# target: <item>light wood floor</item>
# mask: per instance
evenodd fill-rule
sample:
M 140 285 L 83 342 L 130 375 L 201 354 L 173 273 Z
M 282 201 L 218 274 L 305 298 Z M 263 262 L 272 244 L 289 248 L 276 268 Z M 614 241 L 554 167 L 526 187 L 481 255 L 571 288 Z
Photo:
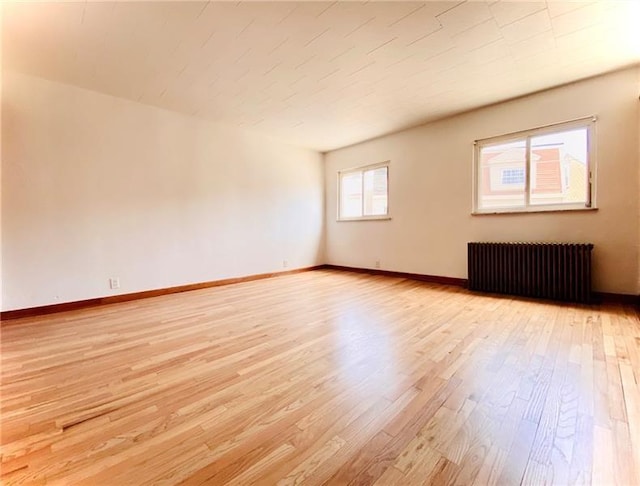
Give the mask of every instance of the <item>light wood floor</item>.
M 107 485 L 140 484 L 394 484 L 640 484 L 640 322 L 636 309 L 620 306 L 584 307 L 475 295 L 460 289 L 391 278 L 330 271 L 318 271 L 6 323 L 2 327 L 2 480 L 4 484 L 77 483 Z

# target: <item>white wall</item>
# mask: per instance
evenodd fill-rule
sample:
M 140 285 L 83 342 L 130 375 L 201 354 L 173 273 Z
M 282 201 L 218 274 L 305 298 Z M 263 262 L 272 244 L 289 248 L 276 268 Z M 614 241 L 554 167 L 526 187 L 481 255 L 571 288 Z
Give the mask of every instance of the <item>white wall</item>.
M 637 71 L 637 87 L 636 91 L 638 102 L 636 105 L 636 110 L 638 122 L 637 127 L 638 132 L 637 135 L 638 161 L 639 166 L 640 164 L 640 67 Z M 638 198 L 638 254 L 637 283 L 639 291 L 638 293 L 640 294 L 640 196 Z M 638 182 L 637 191 L 639 195 L 640 193 L 640 167 L 638 173 Z
M 33 77 L 5 72 L 3 106 L 2 248 L 3 310 L 8 310 L 283 270 L 283 259 L 288 261 L 287 270 L 323 263 L 323 157 L 316 152 L 285 145 L 253 133 L 231 129 L 156 108 Z M 121 277 L 121 290 L 108 290 L 108 277 Z
M 3 300 L 2 296 L 3 292 L 2 263 L 3 258 L 2 257 L 2 134 L 2 110 L 0 110 L 0 310 L 3 310 Z M 2 30 L 3 8 L 3 2 L 0 2 L 0 107 L 2 103 L 2 58 L 2 37 L 3 39 Z
M 378 259 L 383 269 L 424 274 L 466 278 L 466 242 L 471 241 L 558 241 L 594 243 L 594 288 L 600 291 L 634 294 L 639 292 L 638 271 L 640 247 L 638 177 L 639 166 L 638 135 L 638 68 L 633 68 L 485 108 L 325 154 L 326 208 L 326 263 L 372 269 Z M 597 115 L 597 211 L 536 214 L 472 216 L 472 144 L 474 140 L 567 120 L 591 114 Z M 379 162 L 390 160 L 390 201 L 391 221 L 351 222 L 336 222 L 336 173 L 340 169 Z

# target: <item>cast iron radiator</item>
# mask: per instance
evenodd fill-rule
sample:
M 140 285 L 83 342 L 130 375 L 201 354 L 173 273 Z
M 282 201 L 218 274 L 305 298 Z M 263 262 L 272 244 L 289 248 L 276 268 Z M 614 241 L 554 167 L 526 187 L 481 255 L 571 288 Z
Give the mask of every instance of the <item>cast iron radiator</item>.
M 559 300 L 587 303 L 591 301 L 591 254 L 594 244 L 516 243 L 489 243 L 469 242 L 468 247 L 468 285 L 470 290 L 509 294 Z

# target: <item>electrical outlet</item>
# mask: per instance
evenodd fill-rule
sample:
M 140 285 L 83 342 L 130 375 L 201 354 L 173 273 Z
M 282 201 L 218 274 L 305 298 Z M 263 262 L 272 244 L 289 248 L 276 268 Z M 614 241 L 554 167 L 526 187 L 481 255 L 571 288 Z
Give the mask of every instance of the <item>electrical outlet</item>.
M 287 268 L 288 266 L 288 262 L 287 260 L 283 260 L 283 268 Z
M 379 269 L 380 267 L 380 260 L 376 260 L 375 263 L 375 268 Z
M 109 279 L 109 285 L 110 289 L 119 289 L 120 287 L 120 281 L 119 277 L 113 277 Z

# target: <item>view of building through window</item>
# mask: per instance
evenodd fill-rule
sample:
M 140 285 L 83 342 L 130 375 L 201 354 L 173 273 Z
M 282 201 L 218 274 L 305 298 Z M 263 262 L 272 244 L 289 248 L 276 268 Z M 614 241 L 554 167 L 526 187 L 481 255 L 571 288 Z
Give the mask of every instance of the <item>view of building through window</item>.
M 388 165 L 369 168 L 357 169 L 340 173 L 339 182 L 339 219 L 345 219 L 384 216 L 388 214 Z
M 529 206 L 566 205 L 587 204 L 589 200 L 589 171 L 588 144 L 589 128 L 585 126 L 556 132 L 529 136 L 503 143 L 485 143 L 480 146 L 477 170 L 477 210 L 503 209 L 524 209 Z M 527 141 L 529 145 L 529 153 L 527 158 Z

